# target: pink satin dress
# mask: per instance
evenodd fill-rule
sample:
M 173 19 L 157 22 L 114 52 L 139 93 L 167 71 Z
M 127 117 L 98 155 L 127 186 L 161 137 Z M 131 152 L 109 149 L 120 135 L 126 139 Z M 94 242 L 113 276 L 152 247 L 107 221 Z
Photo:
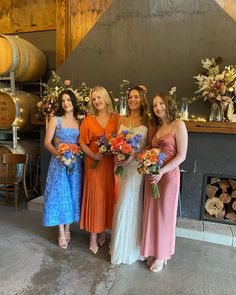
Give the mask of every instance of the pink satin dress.
M 160 195 L 160 199 L 153 199 L 152 194 L 152 189 L 149 176 L 146 176 L 145 184 L 144 203 L 143 228 L 141 246 L 141 253 L 144 257 L 153 256 L 157 259 L 163 260 L 170 259 L 175 252 L 176 220 L 179 188 L 180 184 L 180 171 L 178 167 L 164 174 L 158 184 Z M 172 133 L 168 133 L 158 139 L 155 135 L 152 141 L 153 147 L 159 148 L 166 156 L 163 166 L 176 156 L 177 150 L 177 146 L 175 137 Z

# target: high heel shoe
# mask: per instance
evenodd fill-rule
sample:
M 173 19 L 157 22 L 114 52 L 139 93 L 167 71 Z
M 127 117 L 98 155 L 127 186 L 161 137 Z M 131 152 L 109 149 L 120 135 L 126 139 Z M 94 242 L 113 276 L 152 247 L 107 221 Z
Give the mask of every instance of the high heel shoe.
M 149 271 L 155 272 L 159 272 L 163 269 L 164 265 L 168 264 L 167 263 L 167 260 L 157 260 L 159 259 L 155 260 L 152 264 L 149 269 L 151 270 Z
M 65 237 L 58 237 L 58 243 L 59 247 L 63 249 L 67 249 L 68 245 Z
M 106 239 L 104 234 L 103 234 L 99 235 L 99 236 L 97 240 L 98 245 L 103 246 L 103 245 L 106 241 Z
M 90 243 L 89 250 L 95 254 L 96 254 L 98 250 L 97 239 L 96 237 L 92 237 L 92 239 L 90 236 Z

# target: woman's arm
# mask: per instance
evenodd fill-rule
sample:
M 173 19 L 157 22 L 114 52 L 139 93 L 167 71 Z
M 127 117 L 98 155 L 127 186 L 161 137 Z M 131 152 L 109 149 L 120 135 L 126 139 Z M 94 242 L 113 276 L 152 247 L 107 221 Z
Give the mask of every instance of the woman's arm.
M 188 139 L 188 135 L 186 127 L 184 122 L 180 120 L 177 120 L 175 125 L 174 132 L 176 140 L 177 148 L 177 152 L 176 157 L 175 157 L 162 168 L 160 170 L 162 174 L 166 173 L 173 169 L 177 167 L 185 160 L 187 151 Z
M 54 135 L 57 124 L 57 119 L 56 117 L 52 117 L 49 121 L 47 131 L 46 129 L 46 133 L 44 141 L 44 145 L 47 150 L 53 155 L 58 156 L 58 153 L 55 147 L 51 144 Z

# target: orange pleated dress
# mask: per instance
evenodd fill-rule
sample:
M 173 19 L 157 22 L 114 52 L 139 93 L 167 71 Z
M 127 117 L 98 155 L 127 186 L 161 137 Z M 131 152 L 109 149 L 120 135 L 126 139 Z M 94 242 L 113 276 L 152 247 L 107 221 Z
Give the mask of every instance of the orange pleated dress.
M 83 193 L 81 214 L 80 223 L 80 228 L 92 233 L 100 233 L 107 229 L 111 229 L 112 225 L 113 212 L 114 208 L 114 159 L 112 155 L 104 156 L 99 162 L 97 168 L 93 169 L 91 167 L 94 160 L 87 156 L 85 158 L 84 176 Z M 117 124 L 120 116 L 116 114 L 111 114 L 104 129 L 101 125 L 100 125 L 95 116 L 89 115 L 84 119 L 80 127 L 80 136 L 79 143 L 88 145 L 88 146 L 94 153 L 98 153 L 98 147 L 96 143 L 97 139 L 102 135 L 108 137 L 117 130 Z

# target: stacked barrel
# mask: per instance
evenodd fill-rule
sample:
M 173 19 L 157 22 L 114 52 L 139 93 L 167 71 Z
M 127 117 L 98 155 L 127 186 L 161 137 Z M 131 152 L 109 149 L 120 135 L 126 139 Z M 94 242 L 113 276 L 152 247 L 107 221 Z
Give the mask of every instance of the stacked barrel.
M 0 76 L 5 77 L 10 76 L 10 72 L 14 72 L 15 81 L 20 82 L 31 82 L 36 81 L 43 77 L 47 68 L 47 61 L 43 52 L 27 41 L 18 37 L 7 35 L 0 35 L 0 56 L 1 60 L 0 65 Z M 35 95 L 22 91 L 18 91 L 13 95 L 11 91 L 3 89 L 0 89 L 0 129 L 8 129 L 15 126 L 22 130 L 23 129 L 30 129 L 30 121 L 31 114 L 37 109 L 37 102 L 39 98 Z

